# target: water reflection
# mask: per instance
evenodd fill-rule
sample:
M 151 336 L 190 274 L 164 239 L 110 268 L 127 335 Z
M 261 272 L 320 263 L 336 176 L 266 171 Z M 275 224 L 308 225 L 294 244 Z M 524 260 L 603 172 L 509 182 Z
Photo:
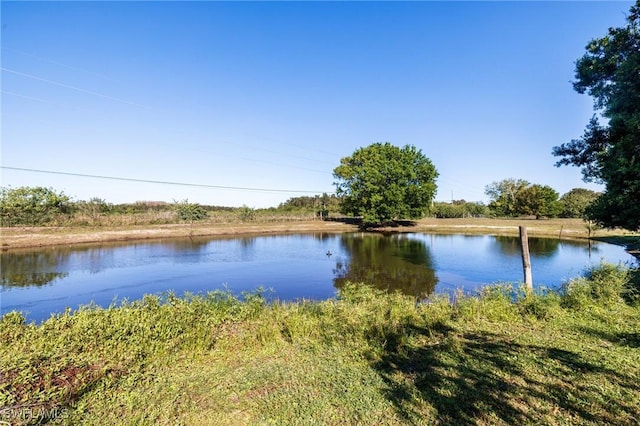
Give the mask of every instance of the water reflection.
M 581 241 L 564 240 L 545 238 L 534 238 L 528 237 L 529 249 L 531 255 L 540 258 L 551 258 L 557 256 L 561 251 L 562 247 L 571 248 L 571 250 L 584 250 L 590 258 L 593 253 L 598 253 L 598 247 L 593 245 L 589 240 L 587 244 Z M 501 253 L 510 256 L 520 256 L 520 242 L 518 238 L 503 236 L 495 236 L 495 240 L 499 248 Z
M 187 239 L 181 239 L 169 240 L 163 243 L 172 254 L 178 254 L 182 252 L 202 252 L 206 247 L 210 240 L 202 237 L 192 237 Z
M 351 234 L 316 233 L 212 238 L 197 237 L 149 242 L 103 244 L 0 253 L 0 315 L 13 309 L 29 312 L 29 319 L 44 319 L 54 312 L 62 312 L 68 306 L 73 308 L 92 302 L 105 307 L 117 299 L 139 299 L 145 294 L 158 294 L 168 291 L 197 293 L 226 288 L 237 294 L 261 287 L 274 290 L 274 297 L 283 300 L 313 299 L 318 300 L 334 297 L 347 280 L 370 283 L 380 289 L 396 291 L 418 297 L 434 292 L 473 291 L 489 283 L 521 281 L 522 273 L 518 239 L 511 237 L 416 234 L 388 235 L 355 233 Z M 590 248 L 588 243 L 530 238 L 534 285 L 557 286 L 567 279 L 577 276 L 590 261 L 597 263 L 602 259 L 614 263 L 633 260 L 621 247 L 595 242 Z M 599 250 L 591 260 L 588 250 Z
M 388 236 L 376 235 L 346 234 L 341 236 L 340 242 L 345 251 L 349 253 L 349 258 L 346 262 L 336 261 L 334 285 L 339 289 L 343 287 L 346 281 L 369 283 L 377 288 L 389 291 L 399 291 L 405 294 L 422 297 L 432 293 L 438 281 L 430 252 L 425 243 L 419 240 L 409 238 L 405 235 L 394 235 Z
M 51 283 L 58 279 L 68 276 L 68 272 L 58 272 L 58 266 L 66 260 L 67 256 L 61 253 L 52 251 L 28 253 L 20 257 L 5 255 L 0 256 L 1 283 L 2 287 L 16 287 L 43 286 Z
M 549 258 L 558 255 L 558 248 L 561 243 L 561 240 L 540 238 L 530 238 L 528 240 L 530 253 L 532 256 Z M 520 255 L 520 242 L 518 238 L 502 236 L 496 236 L 495 239 L 501 252 L 506 255 L 513 256 Z

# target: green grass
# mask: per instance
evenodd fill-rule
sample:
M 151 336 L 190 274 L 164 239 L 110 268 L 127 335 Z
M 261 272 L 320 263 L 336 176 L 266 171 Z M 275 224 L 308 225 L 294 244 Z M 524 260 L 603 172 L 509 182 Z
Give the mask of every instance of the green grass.
M 0 420 L 26 424 L 46 421 L 65 424 L 301 424 L 637 424 L 640 417 L 640 307 L 622 298 L 629 281 L 629 271 L 604 264 L 567 285 L 563 291 L 528 295 L 509 286 L 493 286 L 474 297 L 432 296 L 425 304 L 397 294 L 387 295 L 363 285 L 348 285 L 336 301 L 267 304 L 259 294 L 247 295 L 243 302 L 223 292 L 179 298 L 170 295 L 162 300 L 148 296 L 140 301 L 106 309 L 90 308 L 53 317 L 40 325 L 26 324 L 20 314 L 5 314 L 0 323 Z

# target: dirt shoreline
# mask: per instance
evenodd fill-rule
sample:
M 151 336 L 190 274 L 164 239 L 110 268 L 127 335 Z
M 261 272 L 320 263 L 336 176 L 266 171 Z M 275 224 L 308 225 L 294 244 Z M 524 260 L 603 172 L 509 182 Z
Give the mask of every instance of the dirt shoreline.
M 0 228 L 1 247 L 3 251 L 21 249 L 55 246 L 174 238 L 189 237 L 204 237 L 326 232 L 331 233 L 354 232 L 359 230 L 357 225 L 334 221 L 279 221 L 275 222 L 237 223 L 208 223 L 128 226 L 124 227 L 24 227 Z M 588 230 L 583 221 L 571 219 L 536 220 L 484 219 L 440 219 L 428 218 L 404 225 L 375 229 L 380 232 L 416 232 L 503 235 L 518 235 L 518 226 L 527 226 L 529 236 L 552 237 L 566 239 L 585 239 L 589 237 Z M 621 236 L 622 232 L 598 230 L 596 236 L 606 237 Z
M 172 238 L 250 235 L 319 232 L 347 232 L 358 229 L 355 226 L 337 222 L 308 221 L 310 222 L 283 222 L 252 224 L 192 224 L 144 225 L 121 227 L 75 227 L 71 228 L 61 227 L 30 227 L 0 228 L 0 235 L 1 247 L 3 251 L 19 249 L 104 243 L 128 241 L 126 242 Z

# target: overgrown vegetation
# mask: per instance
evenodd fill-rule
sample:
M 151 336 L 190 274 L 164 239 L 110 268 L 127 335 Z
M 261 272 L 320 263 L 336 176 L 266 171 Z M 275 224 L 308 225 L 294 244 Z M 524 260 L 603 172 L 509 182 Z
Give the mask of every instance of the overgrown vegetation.
M 324 192 L 321 196 L 317 195 L 312 197 L 308 196 L 293 197 L 278 206 L 278 209 L 286 212 L 301 212 L 314 213 L 320 218 L 328 218 L 330 214 L 336 214 L 340 212 L 340 199 L 334 194 L 329 195 Z
M 309 197 L 297 197 L 291 198 L 276 208 L 255 209 L 247 206 L 236 207 L 210 206 L 183 200 L 170 203 L 158 201 L 140 201 L 133 203 L 113 204 L 96 196 L 88 200 L 74 200 L 63 193 L 50 188 L 38 187 L 0 188 L 0 225 L 4 227 L 23 226 L 89 226 L 106 227 L 136 225 L 153 225 L 201 222 L 217 223 L 260 222 L 325 219 L 336 216 L 339 210 L 337 198 L 326 194 Z
M 34 226 L 47 224 L 71 213 L 72 206 L 70 197 L 62 192 L 57 192 L 51 188 L 39 187 L 20 187 L 18 188 L 0 188 L 0 222 L 2 226 L 6 226 L 27 225 Z
M 174 203 L 174 207 L 178 216 L 179 220 L 183 221 L 190 222 L 198 221 L 206 219 L 208 214 L 206 209 L 202 206 L 196 203 L 191 203 L 186 199 L 182 201 L 178 201 Z
M 221 292 L 183 298 L 146 296 L 143 300 L 105 309 L 90 307 L 56 316 L 39 325 L 25 324 L 22 316 L 11 312 L 0 319 L 0 419 L 15 423 L 122 424 L 595 424 L 636 424 L 640 414 L 640 308 L 621 299 L 629 285 L 629 271 L 619 266 L 603 265 L 570 282 L 561 292 L 543 291 L 528 295 L 511 286 L 492 286 L 473 297 L 434 295 L 423 304 L 400 294 L 386 294 L 364 285 L 348 284 L 342 288 L 339 299 L 321 302 L 267 303 L 260 293 L 245 295 L 243 301 Z M 45 413 L 28 419 L 24 414 Z

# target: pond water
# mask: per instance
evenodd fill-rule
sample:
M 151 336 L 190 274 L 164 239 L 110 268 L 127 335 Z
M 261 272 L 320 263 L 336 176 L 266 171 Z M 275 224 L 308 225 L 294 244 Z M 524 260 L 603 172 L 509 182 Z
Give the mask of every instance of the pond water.
M 425 296 L 434 292 L 473 291 L 493 282 L 522 282 L 522 267 L 518 237 L 489 236 L 441 235 L 416 233 L 387 235 L 355 233 L 337 234 L 315 234 L 220 238 L 199 238 L 76 247 L 52 248 L 38 250 L 1 253 L 0 315 L 15 310 L 23 311 L 28 320 L 40 321 L 69 307 L 74 309 L 92 302 L 105 307 L 124 299 L 135 300 L 146 294 L 160 294 L 172 291 L 180 296 L 185 292 L 198 293 L 225 288 L 236 294 L 261 288 L 267 289 L 267 297 L 283 300 L 332 298 L 347 280 L 367 282 L 382 289 L 397 290 L 416 296 Z M 632 263 L 635 259 L 620 247 L 603 243 L 529 238 L 534 286 L 558 287 L 565 281 L 582 273 L 585 267 L 603 260 L 613 263 Z

